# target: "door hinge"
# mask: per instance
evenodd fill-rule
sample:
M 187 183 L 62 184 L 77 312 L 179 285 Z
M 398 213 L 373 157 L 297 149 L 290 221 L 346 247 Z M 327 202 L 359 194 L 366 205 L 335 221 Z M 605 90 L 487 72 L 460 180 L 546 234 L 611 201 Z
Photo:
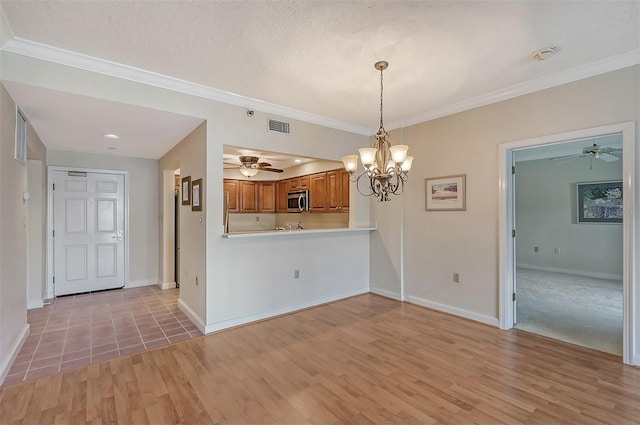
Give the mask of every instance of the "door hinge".
M 53 278 L 53 282 L 55 285 L 55 275 Z
M 512 166 L 512 174 L 514 174 L 515 176 L 516 172 L 516 167 L 514 166 Z
M 53 237 L 55 237 L 55 230 L 53 230 Z
M 55 183 L 53 183 L 53 189 L 55 192 Z
M 514 229 L 512 229 L 512 237 L 514 237 L 515 239 L 516 235 L 516 230 Z
M 512 295 L 512 301 L 516 301 L 516 294 L 515 291 Z

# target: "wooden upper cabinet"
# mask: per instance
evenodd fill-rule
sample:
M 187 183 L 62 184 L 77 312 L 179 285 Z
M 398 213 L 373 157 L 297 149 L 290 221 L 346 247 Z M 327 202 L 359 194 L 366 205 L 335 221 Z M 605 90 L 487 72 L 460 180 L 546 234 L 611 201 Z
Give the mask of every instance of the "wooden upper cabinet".
M 240 208 L 239 197 L 239 180 L 231 180 L 225 179 L 223 184 L 223 188 L 224 192 L 229 192 L 228 211 L 231 213 L 235 213 L 239 212 Z
M 288 213 L 288 194 L 290 186 L 290 183 L 288 179 L 284 180 L 276 181 L 276 213 Z
M 348 212 L 349 208 L 349 174 L 344 170 L 327 171 L 327 212 Z
M 258 212 L 265 213 L 274 213 L 276 210 L 276 182 L 270 181 L 262 181 L 258 183 Z
M 339 171 L 340 177 L 339 179 L 342 190 L 341 194 L 342 198 L 341 208 L 341 212 L 348 212 L 350 203 L 350 174 L 345 170 L 343 169 Z
M 303 175 L 305 176 L 293 177 L 289 179 L 288 178 L 289 184 L 289 191 L 304 190 L 309 189 L 310 187 L 310 176 L 308 175 Z
M 254 181 L 247 181 L 239 180 L 239 193 L 240 207 L 239 209 L 241 213 L 254 213 L 258 212 L 258 184 Z
M 327 211 L 327 173 L 325 172 L 310 175 L 309 184 L 310 190 L 309 197 L 310 211 L 315 212 L 323 212 Z

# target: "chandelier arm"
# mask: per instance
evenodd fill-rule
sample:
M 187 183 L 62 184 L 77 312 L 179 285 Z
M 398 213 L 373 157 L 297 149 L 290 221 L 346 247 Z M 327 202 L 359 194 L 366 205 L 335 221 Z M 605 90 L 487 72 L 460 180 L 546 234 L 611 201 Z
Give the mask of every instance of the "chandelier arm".
M 374 194 L 373 190 L 372 193 L 363 193 L 359 186 L 360 180 L 362 176 L 366 174 L 366 171 L 364 171 L 355 179 L 356 187 L 359 193 L 364 196 L 370 196 L 374 195 Z

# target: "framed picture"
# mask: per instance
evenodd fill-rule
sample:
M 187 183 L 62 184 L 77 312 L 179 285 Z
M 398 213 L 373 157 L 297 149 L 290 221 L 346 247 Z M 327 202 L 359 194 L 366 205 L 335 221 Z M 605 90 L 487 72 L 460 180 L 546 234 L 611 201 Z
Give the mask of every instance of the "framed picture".
M 623 194 L 622 181 L 612 181 L 608 182 L 577 183 L 577 201 L 578 223 L 622 223 L 623 213 Z
M 426 186 L 425 190 L 426 200 L 426 211 L 462 211 L 466 210 L 466 174 L 455 175 L 429 178 L 425 179 Z
M 202 189 L 202 179 L 198 179 L 193 181 L 191 186 L 192 188 L 192 211 L 202 211 L 203 194 Z
M 181 190 L 182 194 L 182 205 L 190 205 L 191 203 L 191 178 L 192 177 L 188 176 L 182 178 Z

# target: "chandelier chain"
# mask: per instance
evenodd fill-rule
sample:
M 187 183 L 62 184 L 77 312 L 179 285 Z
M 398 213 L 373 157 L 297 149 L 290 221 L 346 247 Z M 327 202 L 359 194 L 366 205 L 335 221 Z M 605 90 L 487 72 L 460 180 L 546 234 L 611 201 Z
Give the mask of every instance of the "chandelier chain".
M 380 73 L 380 126 L 379 130 L 384 130 L 383 121 L 383 71 L 381 68 Z

